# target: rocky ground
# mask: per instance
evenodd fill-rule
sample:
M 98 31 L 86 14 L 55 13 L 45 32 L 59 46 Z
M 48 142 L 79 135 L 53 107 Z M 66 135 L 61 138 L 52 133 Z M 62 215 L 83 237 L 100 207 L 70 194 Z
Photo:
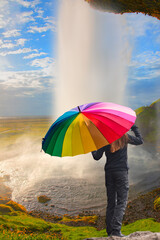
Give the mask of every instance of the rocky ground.
M 155 210 L 154 207 L 154 202 L 157 197 L 160 197 L 160 188 L 157 188 L 150 192 L 145 194 L 142 194 L 133 200 L 129 202 L 127 206 L 126 211 L 123 222 L 124 225 L 135 222 L 136 220 L 149 218 L 153 218 L 158 222 L 160 222 L 160 214 L 159 210 Z M 97 216 L 97 220 L 89 222 L 87 221 L 75 221 L 77 220 L 77 216 L 75 217 L 69 217 L 68 215 L 68 219 L 71 219 L 64 223 L 67 225 L 74 226 L 85 226 L 87 225 L 96 227 L 99 230 L 105 229 L 105 216 Z M 48 213 L 37 211 L 39 212 L 33 211 L 30 214 L 37 217 L 42 218 L 47 221 L 49 221 L 55 223 L 62 221 L 62 217 L 58 217 Z M 85 214 L 83 213 L 79 215 L 79 217 L 85 216 Z M 89 214 L 90 213 L 86 214 L 89 215 Z
M 153 233 L 148 231 L 146 232 L 136 232 L 131 234 L 127 236 L 122 238 L 122 239 L 124 240 L 130 240 L 128 239 L 135 240 L 160 240 L 160 233 Z M 117 240 L 121 239 L 121 238 L 117 237 L 106 237 L 108 238 L 104 237 L 106 238 L 100 237 L 102 238 L 88 238 L 83 240 Z
M 124 226 L 125 225 L 135 222 L 136 220 L 149 218 L 153 218 L 158 222 L 160 222 L 160 209 L 155 209 L 154 203 L 155 199 L 159 198 L 160 196 L 160 188 L 157 188 L 145 194 L 142 194 L 137 197 L 133 200 L 129 202 L 127 206 L 126 211 L 123 222 Z M 57 223 L 65 223 L 66 225 L 75 226 L 93 226 L 97 228 L 99 230 L 105 229 L 105 216 L 96 216 L 96 218 L 92 216 L 92 219 L 88 219 L 89 212 L 79 214 L 79 216 L 72 217 L 68 216 L 65 217 L 65 220 L 67 217 L 67 221 L 63 222 L 63 217 L 65 216 L 55 216 L 51 214 L 45 212 L 37 211 L 31 211 L 29 214 L 36 217 L 41 218 L 49 222 Z M 5 178 L 0 178 L 0 191 L 2 196 L 0 196 L 0 203 L 3 204 L 4 198 L 9 199 L 11 199 L 11 189 L 7 187 L 6 187 L 4 183 L 6 179 Z M 44 203 L 41 204 L 45 204 L 45 201 Z

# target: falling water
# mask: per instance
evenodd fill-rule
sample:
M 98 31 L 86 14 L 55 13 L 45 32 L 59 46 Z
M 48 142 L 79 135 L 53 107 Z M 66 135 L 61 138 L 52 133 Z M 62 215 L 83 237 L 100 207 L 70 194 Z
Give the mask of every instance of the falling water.
M 58 76 L 56 88 L 56 110 L 57 116 L 69 109 L 78 105 L 94 101 L 110 101 L 122 104 L 124 103 L 125 88 L 127 80 L 127 68 L 130 58 L 130 49 L 127 38 L 127 25 L 124 16 L 108 13 L 101 12 L 91 8 L 84 0 L 62 0 L 60 7 L 58 31 Z

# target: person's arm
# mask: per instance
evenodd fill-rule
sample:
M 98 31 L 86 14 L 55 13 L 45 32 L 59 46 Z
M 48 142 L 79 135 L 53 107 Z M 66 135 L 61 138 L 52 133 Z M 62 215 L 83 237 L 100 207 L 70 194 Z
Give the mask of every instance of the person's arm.
M 136 136 L 129 135 L 128 133 L 128 143 L 134 145 L 139 145 L 143 144 L 143 139 L 139 130 L 137 126 L 135 124 L 131 127 L 131 131 L 133 131 L 135 135 Z
M 94 159 L 95 160 L 99 160 L 102 156 L 105 150 L 105 147 L 103 147 L 97 150 L 98 151 L 93 151 L 91 152 Z

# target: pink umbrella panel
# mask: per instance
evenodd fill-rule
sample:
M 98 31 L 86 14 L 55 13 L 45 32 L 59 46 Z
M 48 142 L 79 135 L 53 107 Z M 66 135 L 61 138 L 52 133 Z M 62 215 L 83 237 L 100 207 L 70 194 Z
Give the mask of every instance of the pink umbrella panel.
M 47 133 L 42 143 L 42 148 L 44 151 L 52 156 L 57 156 L 61 157 L 68 156 L 73 156 L 90 152 L 98 149 L 106 145 L 110 144 L 124 135 L 132 126 L 135 122 L 136 118 L 136 113 L 132 109 L 118 104 L 107 102 L 96 102 L 82 105 L 75 108 L 65 113 L 56 120 L 50 128 Z

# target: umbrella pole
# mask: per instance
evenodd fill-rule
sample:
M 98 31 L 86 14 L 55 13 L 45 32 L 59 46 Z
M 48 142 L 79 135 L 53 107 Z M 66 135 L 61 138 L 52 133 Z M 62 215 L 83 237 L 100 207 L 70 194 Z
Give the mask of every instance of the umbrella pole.
M 78 108 L 79 112 L 81 112 L 79 105 Z

